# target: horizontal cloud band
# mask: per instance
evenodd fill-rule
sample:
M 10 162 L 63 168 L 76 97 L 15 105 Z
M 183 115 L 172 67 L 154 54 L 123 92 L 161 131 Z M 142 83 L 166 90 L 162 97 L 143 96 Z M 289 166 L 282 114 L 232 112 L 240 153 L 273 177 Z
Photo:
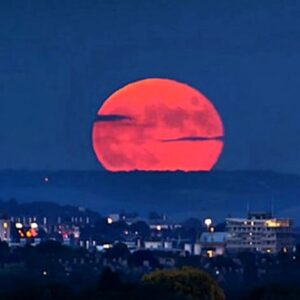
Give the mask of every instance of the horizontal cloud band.
M 186 141 L 199 141 L 216 140 L 222 140 L 222 136 L 214 136 L 212 137 L 185 137 L 170 139 L 162 139 L 161 142 L 169 142 Z
M 107 115 L 98 115 L 96 121 L 103 122 L 111 122 L 125 120 L 131 120 L 131 117 L 124 115 L 118 115 L 111 114 Z

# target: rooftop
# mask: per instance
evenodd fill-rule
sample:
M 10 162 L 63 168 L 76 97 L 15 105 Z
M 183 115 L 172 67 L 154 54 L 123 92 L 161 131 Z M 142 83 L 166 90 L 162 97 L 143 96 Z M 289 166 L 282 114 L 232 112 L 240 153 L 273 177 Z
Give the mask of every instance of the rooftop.
M 200 242 L 205 243 L 222 243 L 226 242 L 226 241 L 228 237 L 228 233 L 226 232 L 205 232 L 203 233 L 202 233 L 200 238 Z

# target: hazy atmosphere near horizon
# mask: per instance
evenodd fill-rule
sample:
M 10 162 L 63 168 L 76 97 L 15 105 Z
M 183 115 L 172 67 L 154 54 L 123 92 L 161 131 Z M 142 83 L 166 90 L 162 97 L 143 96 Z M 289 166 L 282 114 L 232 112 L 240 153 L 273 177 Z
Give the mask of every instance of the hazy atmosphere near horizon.
M 147 78 L 167 78 L 186 83 L 200 91 L 214 104 L 222 120 L 224 128 L 224 148 L 214 170 L 268 170 L 286 173 L 300 173 L 300 141 L 298 137 L 300 131 L 299 114 L 300 41 L 299 36 L 300 21 L 298 17 L 300 6 L 298 1 L 133 1 L 21 1 L 13 0 L 1 3 L 0 18 L 0 63 L 1 67 L 0 82 L 0 169 L 53 170 L 102 170 L 94 154 L 91 139 L 92 126 L 99 108 L 108 96 L 128 83 Z

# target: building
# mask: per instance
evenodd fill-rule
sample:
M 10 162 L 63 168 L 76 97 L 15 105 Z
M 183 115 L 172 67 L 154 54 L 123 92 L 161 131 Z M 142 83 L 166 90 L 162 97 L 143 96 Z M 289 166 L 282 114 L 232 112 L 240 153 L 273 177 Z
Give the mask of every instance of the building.
M 144 241 L 144 248 L 146 249 L 153 250 L 162 249 L 164 248 L 164 244 L 163 241 Z
M 280 251 L 291 251 L 293 247 L 292 219 L 283 218 L 275 218 L 269 213 L 249 213 L 247 218 L 226 218 L 226 226 L 228 234 L 228 238 L 226 247 L 228 251 L 256 251 L 264 253 L 276 253 Z
M 199 243 L 201 254 L 207 255 L 209 257 L 213 257 L 219 255 L 223 255 L 225 251 L 226 246 L 228 237 L 228 233 L 226 232 L 205 232 L 201 234 Z
M 9 219 L 5 217 L 2 217 L 0 220 L 0 239 L 1 241 L 10 242 L 11 236 L 11 223 Z
M 170 220 L 164 219 L 160 219 L 162 220 L 150 220 L 149 222 L 149 226 L 151 230 L 161 231 L 162 230 L 174 230 L 182 227 L 182 225 L 178 223 L 174 222 Z

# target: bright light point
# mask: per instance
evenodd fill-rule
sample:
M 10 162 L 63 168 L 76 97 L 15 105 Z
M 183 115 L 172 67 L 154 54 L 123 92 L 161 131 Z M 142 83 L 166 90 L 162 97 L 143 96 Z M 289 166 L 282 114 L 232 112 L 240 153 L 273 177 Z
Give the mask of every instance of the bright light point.
M 157 225 L 156 228 L 157 231 L 161 231 L 162 229 L 161 225 Z
M 103 244 L 103 249 L 109 249 L 113 247 L 113 245 L 111 244 Z
M 46 276 L 47 276 L 47 271 L 43 271 L 43 275 Z
M 16 223 L 15 226 L 17 229 L 22 229 L 23 227 L 22 223 Z
M 213 251 L 211 250 L 207 250 L 207 252 L 206 252 L 208 257 L 211 258 L 213 257 Z
M 208 227 L 210 227 L 212 223 L 212 219 L 211 218 L 207 218 L 204 220 L 204 224 Z
M 49 178 L 48 177 L 44 177 L 44 182 L 47 183 L 49 182 Z
M 113 222 L 113 219 L 110 217 L 107 218 L 107 223 L 110 224 L 114 223 Z
M 23 232 L 20 230 L 18 230 L 18 232 L 21 238 L 24 238 L 25 237 Z
M 38 228 L 38 224 L 36 222 L 32 222 L 34 223 L 30 223 L 32 224 L 30 225 L 32 229 L 37 229 Z

